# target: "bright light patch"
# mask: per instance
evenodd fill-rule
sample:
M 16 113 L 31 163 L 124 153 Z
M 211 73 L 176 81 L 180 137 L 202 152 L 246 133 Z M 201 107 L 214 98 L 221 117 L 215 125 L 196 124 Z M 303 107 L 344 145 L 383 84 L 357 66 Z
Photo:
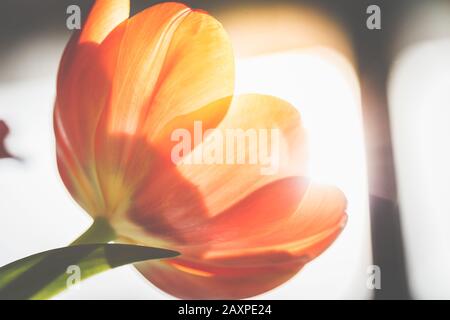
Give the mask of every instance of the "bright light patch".
M 398 59 L 394 65 L 389 84 L 389 93 L 390 111 L 400 203 L 409 277 L 414 297 L 430 299 L 450 299 L 450 293 L 450 204 L 448 200 L 450 189 L 450 146 L 449 142 L 450 132 L 450 39 L 421 43 L 407 49 Z
M 368 191 L 361 108 L 358 82 L 353 68 L 342 56 L 331 50 L 323 48 L 314 48 L 297 51 L 290 51 L 238 60 L 236 85 L 237 93 L 257 93 L 273 95 L 288 101 L 299 110 L 308 135 L 310 162 L 308 173 L 314 181 L 338 186 L 346 195 L 348 200 L 348 223 L 342 234 L 331 248 L 305 268 L 295 280 L 264 296 L 270 298 L 284 297 L 291 298 L 365 298 L 370 294 L 366 289 L 367 268 L 371 263 L 371 252 L 368 201 Z

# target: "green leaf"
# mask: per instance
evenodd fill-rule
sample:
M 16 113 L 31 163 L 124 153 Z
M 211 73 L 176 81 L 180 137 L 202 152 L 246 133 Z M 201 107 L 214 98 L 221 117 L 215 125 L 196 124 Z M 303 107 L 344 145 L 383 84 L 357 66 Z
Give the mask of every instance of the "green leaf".
M 68 272 L 68 267 L 74 265 L 78 266 L 81 273 L 81 280 L 110 269 L 124 265 L 152 259 L 172 258 L 180 254 L 177 252 L 164 249 L 132 245 L 118 244 L 83 244 L 60 248 L 39 253 L 13 262 L 0 268 L 0 300 L 13 299 L 47 299 L 66 289 L 68 280 L 72 273 Z

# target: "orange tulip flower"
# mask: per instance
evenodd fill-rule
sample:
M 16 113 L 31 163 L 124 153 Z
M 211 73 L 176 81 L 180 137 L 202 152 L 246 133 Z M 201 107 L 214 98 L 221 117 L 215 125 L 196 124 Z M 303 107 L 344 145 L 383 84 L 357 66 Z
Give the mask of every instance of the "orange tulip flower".
M 157 4 L 129 18 L 129 0 L 98 0 L 93 7 L 83 29 L 72 37 L 61 60 L 57 84 L 57 95 L 54 116 L 58 166 L 63 182 L 79 204 L 95 218 L 105 218 L 116 232 L 119 241 L 170 248 L 181 252 L 181 256 L 173 259 L 147 262 L 137 265 L 138 270 L 156 286 L 175 296 L 183 298 L 242 298 L 257 295 L 275 287 L 292 277 L 308 262 L 325 250 L 339 234 L 346 221 L 346 199 L 337 188 L 316 185 L 303 178 L 306 164 L 305 134 L 297 111 L 286 102 L 274 97 L 252 94 L 233 98 L 234 67 L 233 54 L 228 37 L 220 23 L 206 13 L 177 3 Z M 205 129 L 226 130 L 232 128 L 278 129 L 280 133 L 280 164 L 276 175 L 261 175 L 258 164 L 190 164 L 182 161 L 197 151 L 201 143 L 177 163 L 170 159 L 175 142 L 170 138 L 175 129 L 182 128 L 193 134 L 195 121 L 200 121 Z

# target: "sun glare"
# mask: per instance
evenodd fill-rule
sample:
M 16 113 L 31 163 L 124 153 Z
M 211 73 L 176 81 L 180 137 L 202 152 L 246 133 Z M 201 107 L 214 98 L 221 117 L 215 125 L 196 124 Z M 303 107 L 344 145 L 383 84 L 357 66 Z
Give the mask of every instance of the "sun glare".
M 353 274 L 365 287 L 365 269 L 370 263 L 370 242 L 367 177 L 359 86 L 353 67 L 344 57 L 332 50 L 320 47 L 307 49 L 288 51 L 237 60 L 237 93 L 261 93 L 277 96 L 289 102 L 299 110 L 308 135 L 309 153 L 309 165 L 308 174 L 314 181 L 338 186 L 346 195 L 348 202 L 348 223 L 340 239 L 319 259 L 314 268 L 305 269 L 304 273 L 317 273 L 317 277 L 330 277 L 328 285 L 345 287 L 340 282 L 344 273 Z M 326 288 L 317 288 L 317 278 L 305 275 L 302 279 L 302 290 L 316 292 L 318 297 L 323 297 Z M 365 289 L 360 285 L 350 286 L 354 292 L 345 292 L 346 288 L 342 288 L 341 296 L 364 296 Z M 333 255 L 333 264 L 326 263 L 320 267 L 321 259 L 326 260 Z M 311 288 L 304 283 L 310 281 Z M 322 279 L 320 283 L 328 283 Z

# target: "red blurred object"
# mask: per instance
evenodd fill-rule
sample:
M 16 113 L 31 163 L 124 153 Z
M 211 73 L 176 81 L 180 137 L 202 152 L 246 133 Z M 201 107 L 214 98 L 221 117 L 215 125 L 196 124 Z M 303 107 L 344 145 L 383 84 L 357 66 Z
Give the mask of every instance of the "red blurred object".
M 6 123 L 2 120 L 0 120 L 0 159 L 3 158 L 11 158 L 13 157 L 6 148 L 4 144 L 6 138 L 9 133 L 9 128 Z

